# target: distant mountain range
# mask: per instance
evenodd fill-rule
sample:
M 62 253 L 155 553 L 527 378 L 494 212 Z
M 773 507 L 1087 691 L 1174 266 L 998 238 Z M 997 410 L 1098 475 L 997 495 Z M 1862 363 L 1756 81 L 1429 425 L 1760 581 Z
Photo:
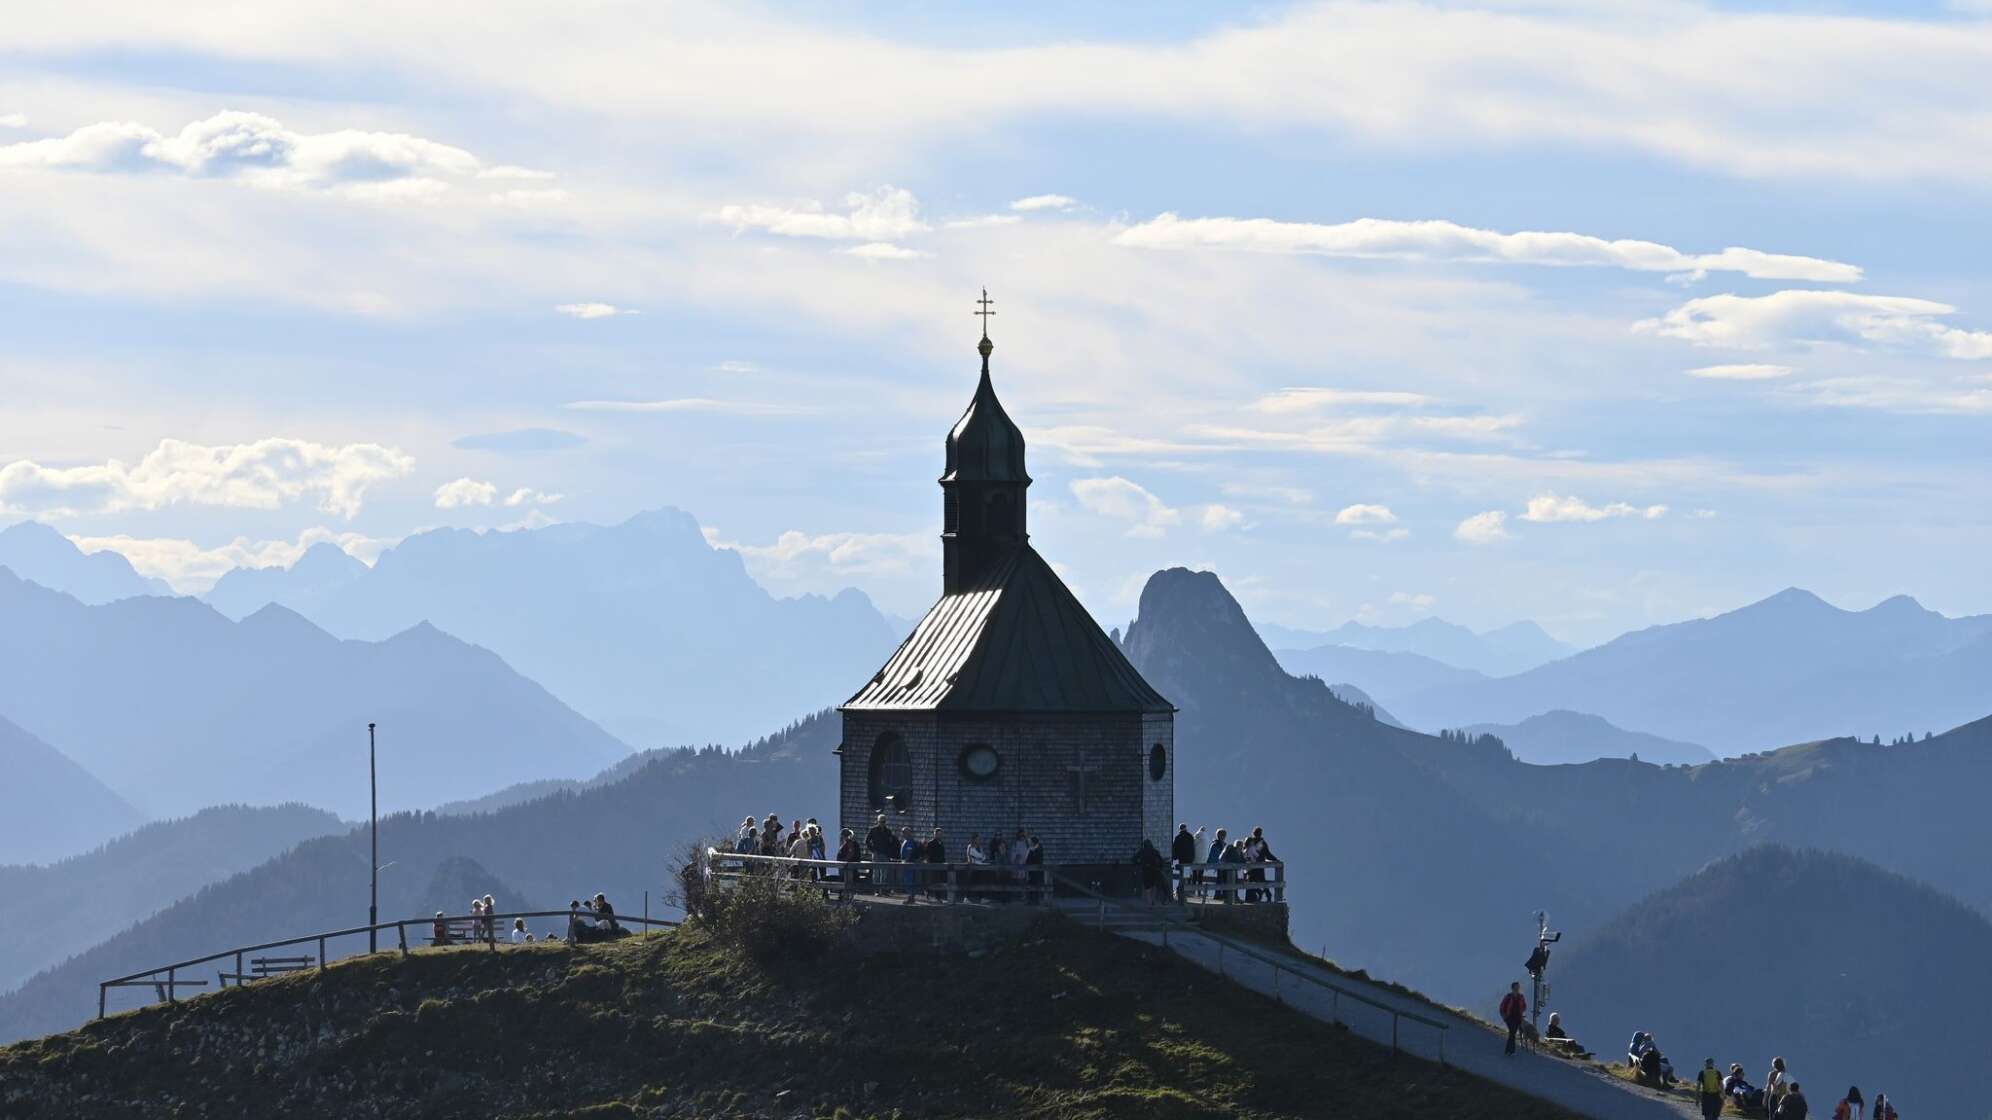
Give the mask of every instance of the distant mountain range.
M 468 814 L 397 813 L 380 821 L 381 859 L 394 865 L 380 878 L 382 918 L 419 917 L 440 908 L 454 913 L 473 896 L 489 892 L 535 909 L 564 909 L 570 900 L 602 890 L 623 913 L 641 913 L 647 889 L 653 915 L 671 914 L 672 876 L 696 838 L 728 836 L 746 811 L 835 821 L 838 725 L 831 713 L 818 713 L 737 753 L 711 749 L 661 752 L 619 780 Z M 97 980 L 235 945 L 363 924 L 367 904 L 368 833 L 362 828 L 305 842 L 283 854 L 198 892 L 47 971 L 0 1000 L 0 1042 L 67 1028 L 94 1014 Z M 336 955 L 364 949 L 363 938 L 329 946 Z M 143 1003 L 148 993 L 126 993 L 114 1007 Z M 536 933 L 558 924 L 558 919 L 534 925 Z
M 263 808 L 234 805 L 208 809 L 187 818 L 152 823 L 88 853 L 45 866 L 0 866 L 0 928 L 38 933 L 0 940 L 0 993 L 10 990 L 30 975 L 114 936 L 119 931 L 204 887 L 277 856 L 303 840 L 347 829 L 333 814 L 294 804 Z
M 282 603 L 342 637 L 379 640 L 424 621 L 488 649 L 628 742 L 644 747 L 673 747 L 690 742 L 739 742 L 766 727 L 844 699 L 903 637 L 859 591 L 778 600 L 749 577 L 738 553 L 709 546 L 691 515 L 668 509 L 638 515 L 614 526 L 573 523 L 516 531 L 431 530 L 405 539 L 368 568 L 324 546 L 311 550 L 294 568 L 230 572 L 207 598 L 226 614 L 239 618 L 269 602 Z
M 1575 652 L 1576 647 L 1552 637 L 1533 621 L 1524 620 L 1481 633 L 1436 617 L 1399 627 L 1370 626 L 1353 620 L 1329 631 L 1310 631 L 1260 623 L 1255 627 L 1269 646 L 1280 652 L 1332 646 L 1391 653 L 1408 653 L 1493 677 L 1518 673 Z
M 381 805 L 388 810 L 429 806 L 523 779 L 589 775 L 629 753 L 627 747 L 508 667 L 499 657 L 421 624 L 381 642 L 340 641 L 283 607 L 269 607 L 234 623 L 192 598 L 134 598 L 95 607 L 0 572 L 0 712 L 69 755 L 149 816 L 189 813 L 215 803 L 305 801 L 354 819 L 367 807 L 366 721 L 380 723 Z
M 1582 763 L 1601 758 L 1635 758 L 1648 763 L 1694 765 L 1714 761 L 1713 753 L 1695 744 L 1680 742 L 1617 727 L 1601 717 L 1565 710 L 1556 710 L 1527 718 L 1518 724 L 1473 724 L 1463 729 L 1473 734 L 1490 734 L 1500 738 L 1518 760 L 1539 765 Z
M 1295 676 L 1314 676 L 1323 680 L 1350 683 L 1374 698 L 1412 695 L 1480 682 L 1489 679 L 1477 671 L 1461 668 L 1417 653 L 1370 650 L 1338 645 L 1328 645 L 1301 650 L 1282 650 L 1276 656 L 1280 665 Z
M 170 587 L 161 580 L 140 576 L 123 554 L 107 550 L 86 554 L 57 529 L 27 520 L 0 530 L 0 565 L 20 577 L 94 605 L 140 595 L 172 595 Z
M 1849 1084 L 1859 1084 L 1869 1102 L 1884 1091 L 1904 1115 L 1977 1116 L 1985 1112 L 1985 1070 L 1969 1057 L 1982 1045 L 1985 1008 L 1992 1003 L 1992 926 L 1983 915 L 1928 887 L 1850 856 L 1764 845 L 1714 863 L 1681 882 L 1653 895 L 1551 956 L 1552 1007 L 1562 1011 L 1567 1028 L 1603 1056 L 1621 1053 L 1633 1030 L 1649 1030 L 1684 1073 L 1712 1055 L 1724 1071 L 1731 1061 L 1742 1062 L 1752 1083 L 1761 1087 L 1773 1056 L 1782 1056 L 1813 1102 L 1813 1115 L 1826 1116 Z
M 136 826 L 145 819 L 142 813 L 70 758 L 4 717 L 0 717 L 0 800 L 0 862 L 30 864 L 47 862 L 83 852 Z
M 1632 632 L 1595 648 L 1508 678 L 1440 683 L 1411 691 L 1374 687 L 1357 675 L 1343 677 L 1363 686 L 1411 725 L 1431 727 L 1513 722 L 1556 708 L 1595 713 L 1622 727 L 1705 745 L 1723 755 L 1836 735 L 1884 736 L 1942 730 L 1985 714 L 1992 691 L 1992 614 L 1949 619 L 1901 595 L 1863 611 L 1844 611 L 1795 588 L 1726 614 Z

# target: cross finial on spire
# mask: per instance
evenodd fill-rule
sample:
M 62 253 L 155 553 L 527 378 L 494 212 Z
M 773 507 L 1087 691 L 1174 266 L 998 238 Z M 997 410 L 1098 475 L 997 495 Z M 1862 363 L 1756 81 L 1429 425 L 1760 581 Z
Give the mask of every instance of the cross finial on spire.
M 991 308 L 994 301 L 988 297 L 986 288 L 983 288 L 981 297 L 977 302 L 980 308 L 975 314 L 982 318 L 983 322 L 982 336 L 985 341 L 988 337 L 987 326 L 987 318 L 996 314 Z

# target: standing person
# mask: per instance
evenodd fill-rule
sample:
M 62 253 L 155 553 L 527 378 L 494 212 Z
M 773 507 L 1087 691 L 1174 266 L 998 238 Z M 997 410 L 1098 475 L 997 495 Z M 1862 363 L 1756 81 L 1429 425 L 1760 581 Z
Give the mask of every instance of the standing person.
M 924 855 L 924 846 L 914 836 L 910 827 L 900 845 L 899 857 L 902 862 L 910 865 L 922 862 Z M 903 884 L 908 896 L 908 903 L 918 902 L 918 881 L 920 873 L 909 868 L 903 872 Z
M 1025 901 L 1028 893 L 1028 877 L 1029 845 L 1027 833 L 1023 829 L 1019 828 L 1010 842 L 1008 850 L 1008 859 L 1012 871 L 1011 878 L 1019 893 L 1015 897 L 1015 901 Z
M 1723 1079 L 1721 1073 L 1716 1067 L 1715 1060 L 1711 1057 L 1705 1059 L 1704 1065 L 1697 1075 L 1698 1102 L 1705 1120 L 1717 1120 L 1723 1108 Z
M 1214 865 L 1223 862 L 1229 849 L 1228 834 L 1224 828 L 1218 828 L 1215 833 L 1213 841 L 1206 854 L 1205 862 Z M 1217 897 L 1223 900 L 1229 900 L 1229 893 L 1222 888 L 1228 880 L 1228 873 L 1221 870 L 1215 870 L 1212 875 L 1218 885 Z
M 947 853 L 942 831 L 937 825 L 932 831 L 929 839 L 922 847 L 922 857 L 925 862 L 932 865 L 944 865 L 947 861 Z M 935 871 L 927 873 L 930 891 L 939 892 L 943 888 L 944 872 Z
M 1504 1054 L 1512 1056 L 1515 1052 L 1517 1035 L 1523 1022 L 1527 1009 L 1527 1000 L 1522 994 L 1519 982 L 1513 982 L 1508 993 L 1504 996 L 1499 1005 L 1499 1014 L 1508 1031 Z
M 1185 901 L 1188 891 L 1185 869 L 1196 862 L 1197 852 L 1197 843 L 1185 823 L 1180 823 L 1179 828 L 1172 842 L 1171 859 L 1175 867 L 1176 881 L 1176 900 L 1180 902 Z
M 487 894 L 483 899 L 483 911 L 485 915 L 485 930 L 487 940 L 495 940 L 496 932 L 495 921 L 496 907 L 494 895 Z
M 1809 1103 L 1803 1094 L 1801 1085 L 1796 1081 L 1792 1081 L 1773 1114 L 1774 1120 L 1806 1120 L 1809 1115 Z
M 1884 1094 L 1878 1092 L 1874 1103 L 1873 1120 L 1898 1120 L 1897 1113 Z
M 1041 895 L 1039 889 L 1044 883 L 1044 850 L 1039 839 L 1034 833 L 1028 836 L 1025 864 L 1025 874 L 1033 889 L 1027 893 L 1027 902 L 1032 905 L 1037 904 Z
M 901 849 L 900 840 L 887 823 L 885 814 L 881 812 L 876 815 L 874 824 L 867 834 L 865 847 L 872 863 L 888 863 L 896 860 Z M 874 884 L 881 893 L 891 894 L 891 873 L 874 867 L 870 873 Z
M 1226 864 L 1243 864 L 1247 862 L 1245 851 L 1245 840 L 1235 840 L 1219 859 Z M 1231 882 L 1236 882 L 1243 878 L 1244 873 L 1240 871 L 1226 871 L 1221 873 Z M 1220 893 L 1227 902 L 1237 897 L 1237 892 L 1226 890 Z
M 745 817 L 735 836 L 734 851 L 743 854 L 755 854 L 758 850 L 758 831 L 754 817 L 751 814 Z
M 1865 1102 L 1859 1088 L 1851 1086 L 1847 1094 L 1836 1106 L 1834 1113 L 1834 1120 L 1865 1120 Z
M 1160 852 L 1149 838 L 1144 837 L 1132 860 L 1138 868 L 1143 898 L 1151 907 L 1159 902 L 1164 862 Z
M 1765 1106 L 1769 1115 L 1775 1117 L 1782 1099 L 1789 1089 L 1785 1060 L 1781 1057 L 1774 1057 L 1771 1068 L 1767 1076 L 1764 1091 Z

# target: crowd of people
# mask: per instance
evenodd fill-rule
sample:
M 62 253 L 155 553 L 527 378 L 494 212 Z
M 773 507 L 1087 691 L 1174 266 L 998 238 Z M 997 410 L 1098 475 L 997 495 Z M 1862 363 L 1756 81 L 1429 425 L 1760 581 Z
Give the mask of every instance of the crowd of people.
M 523 917 L 515 917 L 505 939 L 516 945 L 559 942 L 584 943 L 627 937 L 628 931 L 617 922 L 614 909 L 604 893 L 597 892 L 589 901 L 572 900 L 565 934 L 550 930 L 538 935 L 529 930 Z M 492 944 L 499 940 L 496 923 L 498 911 L 495 896 L 488 895 L 471 900 L 467 927 L 451 921 L 441 909 L 435 913 L 430 941 L 437 945 L 466 944 Z
M 902 895 L 911 903 L 943 892 L 947 886 L 944 873 L 913 865 L 949 865 L 951 852 L 939 826 L 922 835 L 911 824 L 895 828 L 882 811 L 862 838 L 849 828 L 840 830 L 834 852 L 830 851 L 824 830 L 815 818 L 793 819 L 785 827 L 779 814 L 746 815 L 726 846 L 733 853 L 812 861 L 821 865 L 784 869 L 782 873 L 815 881 L 851 879 L 885 895 Z M 1261 827 L 1235 840 L 1225 828 L 1192 830 L 1182 824 L 1166 855 L 1145 838 L 1132 857 L 1143 896 L 1153 904 L 1164 900 L 1172 866 L 1176 871 L 1178 902 L 1194 897 L 1254 902 L 1274 899 L 1264 865 L 1277 861 Z M 970 833 L 960 858 L 970 869 L 956 871 L 956 886 L 969 897 L 1036 902 L 1043 895 L 1046 848 L 1038 834 L 1020 827 L 1011 835 Z
M 1809 1120 L 1812 1106 L 1800 1083 L 1790 1075 L 1783 1057 L 1775 1057 L 1761 1088 L 1750 1082 L 1741 1063 L 1730 1063 L 1725 1075 L 1714 1058 L 1707 1058 L 1687 1087 L 1694 1092 L 1705 1120 L 1715 1120 L 1729 1104 L 1744 1115 L 1776 1120 Z M 1528 1004 L 1519 982 L 1514 982 L 1499 1004 L 1498 1013 L 1507 1031 L 1506 1053 L 1514 1055 L 1518 1039 L 1539 1043 L 1573 1056 L 1591 1056 L 1565 1029 L 1559 1013 L 1553 1011 L 1538 1040 L 1527 1018 Z M 1636 1082 L 1655 1088 L 1672 1088 L 1682 1083 L 1674 1067 L 1650 1031 L 1635 1031 L 1626 1048 L 1626 1065 Z M 1822 1114 L 1819 1120 L 1900 1120 L 1897 1111 L 1884 1095 L 1877 1093 L 1870 1112 L 1859 1087 L 1850 1087 L 1829 1114 Z

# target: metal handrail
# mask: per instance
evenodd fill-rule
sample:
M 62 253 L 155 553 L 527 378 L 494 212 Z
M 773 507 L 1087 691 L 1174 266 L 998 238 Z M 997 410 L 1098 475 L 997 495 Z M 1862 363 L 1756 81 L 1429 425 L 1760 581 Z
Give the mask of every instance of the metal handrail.
M 466 944 L 488 944 L 495 950 L 501 938 L 496 923 L 521 918 L 570 918 L 576 915 L 592 920 L 592 912 L 571 909 L 497 914 L 411 918 L 334 930 L 239 947 L 101 981 L 98 1019 L 105 1017 L 108 989 L 115 987 L 153 987 L 163 989 L 167 1002 L 177 1002 L 177 986 L 205 986 L 206 981 L 183 981 L 176 978 L 179 970 L 233 958 L 237 977 L 242 975 L 242 958 L 247 954 L 299 945 L 317 943 L 318 969 L 327 966 L 326 941 L 392 929 L 398 932 L 399 950 L 405 957 L 409 952 L 407 926 L 433 928 L 438 922 L 448 926 L 477 922 L 492 923 L 487 934 L 473 935 Z M 615 914 L 614 922 L 642 925 L 647 933 L 651 927 L 676 928 L 679 922 L 642 916 Z
M 1053 876 L 1055 882 L 1069 889 L 1098 900 L 1103 907 L 1110 905 L 1208 939 L 1220 946 L 1219 970 L 1222 975 L 1222 953 L 1225 948 L 1272 967 L 1275 971 L 1275 998 L 1280 1000 L 1276 983 L 1281 972 L 1336 993 L 1336 999 L 1331 1012 L 1334 1022 L 1340 1024 L 1339 999 L 1343 996 L 1392 1015 L 1392 1052 L 1398 1052 L 1398 1027 L 1400 1019 L 1408 1019 L 1438 1031 L 1438 1062 L 1445 1064 L 1445 1038 L 1452 1025 L 1417 1013 L 1394 1007 L 1309 973 L 1302 972 L 1271 955 L 1158 911 L 1105 895 L 1059 876 Z

